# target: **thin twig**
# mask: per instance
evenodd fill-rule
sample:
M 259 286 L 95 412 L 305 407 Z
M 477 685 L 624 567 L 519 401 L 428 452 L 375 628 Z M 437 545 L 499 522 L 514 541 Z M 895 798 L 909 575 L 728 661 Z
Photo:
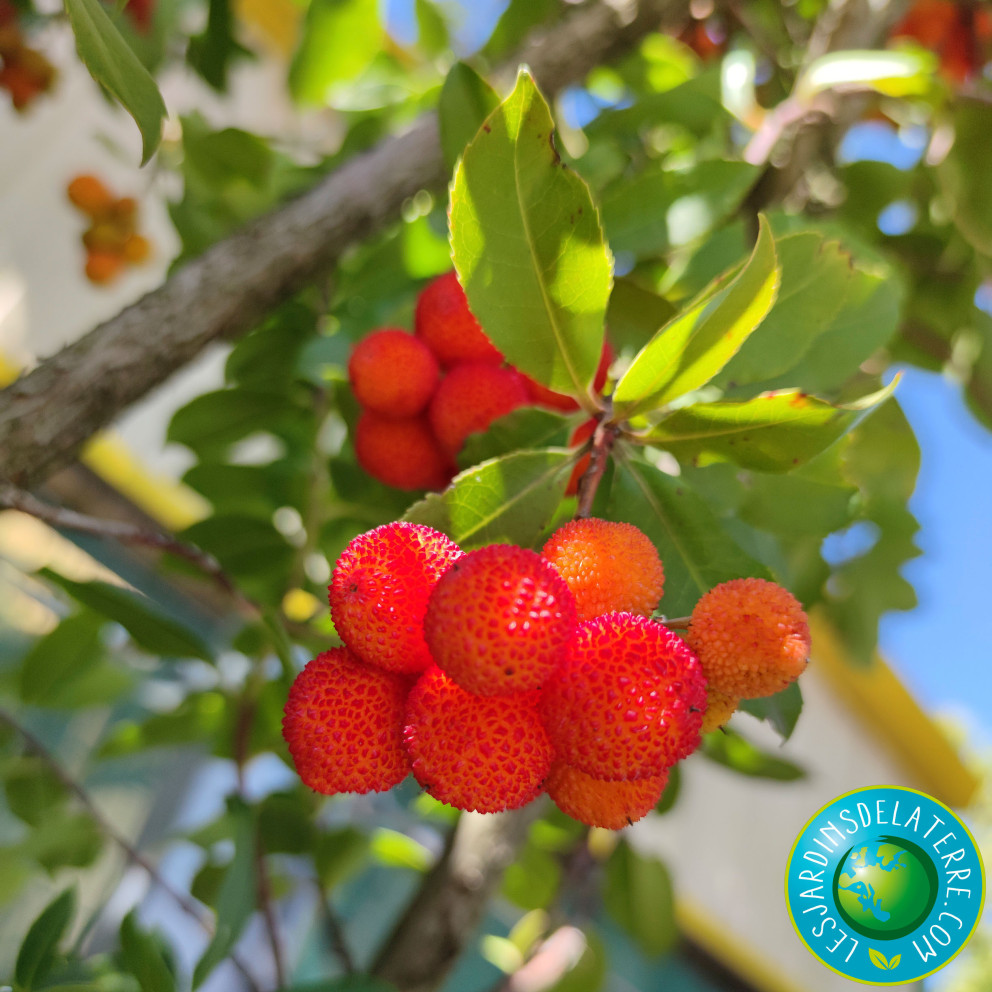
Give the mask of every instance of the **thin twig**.
M 213 935 L 214 927 L 205 911 L 189 896 L 172 886 L 146 857 L 103 816 L 81 784 L 67 771 L 40 739 L 27 729 L 7 710 L 0 708 L 0 720 L 20 736 L 29 750 L 42 760 L 65 788 L 75 796 L 100 831 L 123 851 L 129 861 L 143 870 L 157 887 L 172 899 L 183 911 L 197 922 L 208 935 Z M 254 992 L 260 992 L 260 987 L 247 967 L 235 953 L 230 953 L 230 959 Z
M 129 544 L 156 548 L 190 563 L 224 590 L 234 601 L 241 612 L 257 618 L 261 613 L 259 605 L 239 590 L 214 556 L 194 545 L 179 540 L 173 536 L 160 531 L 139 527 L 133 524 L 88 516 L 68 508 L 56 506 L 42 501 L 30 493 L 0 479 L 0 507 L 18 510 L 54 527 Z
M 285 986 L 285 971 L 281 943 L 272 898 L 272 892 L 265 852 L 259 827 L 256 821 L 253 842 L 253 861 L 255 870 L 257 903 L 262 916 L 269 939 L 278 989 Z M 247 795 L 244 770 L 249 757 L 251 732 L 257 710 L 256 688 L 259 684 L 260 669 L 257 663 L 247 681 L 239 702 L 234 728 L 233 753 L 236 767 L 238 794 L 247 802 Z
M 321 911 L 324 919 L 330 945 L 340 963 L 345 974 L 352 975 L 357 973 L 357 967 L 345 934 L 343 926 L 328 897 L 324 892 L 319 880 L 315 879 Z
M 610 453 L 619 431 L 619 426 L 609 423 L 612 411 L 612 401 L 607 397 L 604 411 L 594 431 L 591 444 L 589 467 L 579 480 L 576 519 L 590 517 L 598 487 L 607 466 Z

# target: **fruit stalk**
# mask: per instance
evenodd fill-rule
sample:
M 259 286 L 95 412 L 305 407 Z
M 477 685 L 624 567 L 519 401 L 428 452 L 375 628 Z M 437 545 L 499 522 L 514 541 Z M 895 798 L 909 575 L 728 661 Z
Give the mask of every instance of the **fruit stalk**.
M 591 456 L 589 466 L 579 481 L 577 510 L 575 515 L 576 519 L 590 517 L 597 490 L 608 463 L 610 454 L 619 431 L 618 426 L 610 422 L 612 407 L 611 399 L 604 400 L 605 408 L 594 431 L 591 444 Z

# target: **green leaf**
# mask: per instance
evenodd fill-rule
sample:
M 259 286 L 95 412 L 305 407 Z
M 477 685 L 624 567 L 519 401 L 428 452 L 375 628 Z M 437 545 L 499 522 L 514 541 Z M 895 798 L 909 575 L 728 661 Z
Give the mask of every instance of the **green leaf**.
M 735 386 L 763 381 L 786 372 L 795 365 L 817 337 L 826 330 L 841 308 L 850 282 L 855 276 L 851 255 L 836 241 L 827 241 L 816 232 L 801 232 L 776 239 L 775 247 L 781 268 L 781 282 L 775 303 L 757 330 L 730 360 L 719 376 L 719 383 L 731 383 Z
M 186 445 L 202 458 L 222 454 L 233 443 L 256 431 L 269 431 L 280 416 L 286 413 L 288 404 L 285 393 L 273 390 L 235 388 L 201 394 L 174 414 L 167 430 L 167 440 Z
M 449 488 L 440 494 L 432 494 L 410 508 L 404 518 L 410 522 L 427 524 L 445 532 L 457 543 L 464 546 L 479 546 L 492 543 L 512 543 L 524 547 L 532 546 L 552 518 L 562 498 L 569 476 L 574 453 L 560 448 L 518 452 L 485 462 L 459 474 Z
M 860 366 L 895 335 L 898 329 L 905 293 L 903 281 L 896 270 L 886 264 L 859 259 L 854 260 L 853 268 L 841 306 L 796 364 L 782 374 L 762 381 L 757 388 L 768 390 L 797 388 L 807 393 L 822 394 L 835 391 L 857 373 Z
M 112 732 L 99 751 L 100 758 L 114 757 L 134 753 L 147 748 L 203 744 L 218 735 L 228 720 L 226 697 L 219 692 L 209 691 L 188 696 L 173 712 L 153 714 L 141 723 L 128 721 L 117 723 Z
M 520 449 L 555 446 L 564 446 L 567 440 L 570 421 L 562 415 L 536 407 L 523 407 L 493 421 L 486 430 L 469 435 L 458 457 L 459 464 L 466 468 Z
M 174 992 L 176 987 L 175 980 L 156 940 L 139 929 L 134 910 L 123 918 L 120 929 L 121 957 L 124 968 L 137 979 L 141 992 Z
M 611 285 L 611 264 L 595 207 L 584 181 L 564 166 L 555 147 L 551 112 L 527 71 L 521 71 L 514 90 L 489 118 L 466 149 L 454 177 L 450 211 L 453 260 L 472 309 L 493 342 L 512 364 L 541 384 L 573 396 L 592 408 L 588 394 L 602 351 L 604 318 Z
M 853 520 L 857 512 L 857 488 L 839 483 L 844 480 L 836 479 L 827 484 L 797 473 L 768 475 L 751 473 L 742 492 L 743 500 L 737 508 L 737 517 L 754 527 L 792 539 L 801 539 L 816 535 L 824 536 L 844 527 Z
M 609 340 L 618 351 L 628 347 L 638 351 L 652 338 L 659 328 L 669 322 L 676 312 L 671 302 L 628 278 L 617 278 L 614 283 L 610 298 L 606 321 L 609 331 Z
M 308 7 L 299 47 L 294 55 L 289 72 L 289 88 L 294 99 L 304 105 L 326 105 L 334 84 L 356 78 L 382 46 L 383 34 L 379 23 L 376 0 L 311 0 Z
M 759 235 L 750 259 L 735 277 L 722 288 L 698 301 L 663 327 L 635 358 L 613 393 L 615 419 L 624 419 L 639 413 L 661 408 L 681 396 L 703 385 L 722 369 L 769 311 L 776 297 L 780 271 L 777 265 L 774 240 L 766 220 L 761 217 Z
M 992 201 L 988 195 L 987 184 L 983 183 L 988 153 L 988 136 L 992 129 L 992 107 L 983 100 L 960 98 L 954 102 L 954 144 L 936 171 L 943 193 L 949 198 L 957 227 L 974 248 L 986 256 L 992 255 Z
M 700 750 L 708 759 L 725 766 L 743 775 L 780 781 L 791 781 L 804 777 L 806 773 L 802 768 L 788 761 L 762 751 L 736 732 L 725 728 L 704 736 Z
M 168 112 L 155 81 L 139 60 L 110 19 L 100 0 L 64 0 L 80 58 L 96 81 L 120 102 L 135 120 L 142 137 L 142 166 L 150 159 L 160 143 L 162 122 Z
M 22 662 L 20 680 L 20 693 L 22 701 L 31 705 L 50 705 L 53 693 L 92 670 L 103 654 L 100 633 L 103 621 L 92 614 L 85 612 L 64 619 L 48 634 L 37 641 Z
M 415 0 L 415 13 L 418 30 L 418 47 L 432 57 L 437 57 L 446 51 L 450 46 L 449 33 L 445 19 L 438 7 L 430 0 Z
M 657 957 L 672 949 L 678 935 L 674 914 L 674 900 L 671 880 L 666 867 L 661 861 L 640 855 L 625 841 L 621 840 L 607 863 L 603 899 L 607 912 L 633 939 L 642 952 L 650 957 Z
M 767 721 L 779 734 L 783 740 L 788 740 L 796 725 L 803 706 L 803 700 L 798 682 L 792 682 L 788 687 L 770 696 L 740 701 L 738 708 L 761 720 Z
M 36 757 L 24 756 L 15 760 L 7 769 L 4 776 L 4 788 L 10 812 L 29 825 L 39 828 L 47 817 L 53 814 L 66 797 L 67 790 L 65 785 L 46 763 Z
M 603 223 L 611 248 L 617 253 L 628 252 L 639 258 L 663 254 L 673 247 L 687 244 L 718 226 L 737 209 L 758 175 L 757 167 L 738 161 L 708 160 L 697 163 L 691 170 L 675 172 L 659 166 L 651 167 L 633 178 L 623 177 L 604 193 L 602 204 Z
M 714 460 L 732 461 L 743 467 L 768 472 L 787 472 L 814 457 L 850 430 L 868 413 L 891 395 L 898 382 L 898 376 L 889 385 L 854 402 L 835 405 L 797 391 L 764 394 L 748 401 L 698 404 L 678 409 L 645 434 L 639 435 L 640 440 L 666 449 L 682 461 L 705 464 Z
M 527 910 L 541 909 L 548 907 L 558 891 L 561 880 L 561 863 L 557 858 L 531 841 L 526 844 L 515 861 L 507 868 L 502 881 L 502 895 L 520 908 Z
M 933 53 L 919 49 L 910 51 L 851 50 L 834 52 L 815 58 L 802 73 L 795 86 L 795 98 L 803 103 L 808 103 L 816 95 L 829 89 L 857 87 L 896 97 L 917 96 L 927 93 L 932 89 L 937 60 Z
M 35 861 L 52 875 L 61 868 L 82 868 L 91 865 L 103 850 L 104 839 L 90 817 L 84 814 L 55 816 L 46 818 L 28 834 L 18 847 L 19 856 Z
M 28 992 L 42 982 L 54 963 L 58 945 L 75 912 L 75 889 L 69 888 L 58 895 L 42 912 L 31 925 L 20 947 L 15 966 L 14 977 L 19 987 Z
M 318 835 L 313 850 L 314 864 L 322 886 L 325 890 L 330 891 L 360 870 L 366 864 L 370 843 L 368 837 L 353 827 L 346 827 L 341 829 Z
M 193 989 L 197 988 L 234 947 L 244 927 L 254 911 L 256 898 L 256 883 L 254 867 L 256 838 L 254 817 L 250 808 L 241 801 L 233 798 L 229 800 L 229 812 L 234 821 L 234 855 L 224 874 L 217 900 L 215 934 L 195 967 L 193 977 Z
M 370 854 L 381 863 L 391 867 L 408 868 L 420 872 L 426 872 L 433 863 L 434 859 L 429 849 L 408 835 L 388 828 L 378 828 L 373 832 L 369 847 Z
M 194 657 L 209 661 L 213 661 L 213 654 L 207 643 L 199 633 L 161 611 L 151 599 L 139 593 L 101 581 L 81 583 L 67 579 L 48 569 L 43 569 L 39 574 L 60 587 L 82 604 L 124 627 L 138 645 L 153 655 L 180 657 Z
M 498 94 L 476 71 L 464 62 L 457 61 L 448 72 L 439 97 L 438 110 L 441 143 L 446 162 L 452 170 L 467 144 L 472 140 L 487 117 L 500 103 Z
M 653 466 L 626 457 L 617 472 L 608 518 L 633 524 L 643 530 L 656 546 L 665 568 L 665 589 L 659 608 L 669 617 L 690 615 L 698 599 L 713 586 L 733 578 L 747 576 L 771 578 L 766 568 L 743 551 L 725 531 L 709 506 L 691 487 L 685 479 L 669 476 Z
M 190 38 L 186 56 L 188 64 L 212 87 L 222 93 L 226 90 L 230 63 L 235 56 L 248 54 L 233 38 L 231 9 L 229 0 L 209 0 L 207 25 L 204 32 Z

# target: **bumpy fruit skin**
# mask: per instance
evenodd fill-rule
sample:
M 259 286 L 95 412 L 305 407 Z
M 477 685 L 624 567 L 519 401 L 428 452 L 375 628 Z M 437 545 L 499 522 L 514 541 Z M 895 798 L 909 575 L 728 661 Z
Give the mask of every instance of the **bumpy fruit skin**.
M 704 734 L 712 732 L 724 726 L 729 720 L 738 707 L 739 699 L 708 688 L 706 709 L 703 718 L 700 732 Z
M 429 420 L 442 449 L 452 456 L 458 453 L 467 437 L 472 433 L 485 430 L 496 419 L 527 403 L 527 394 L 521 376 L 515 369 L 478 363 L 455 366 L 442 381 L 432 399 L 428 413 Z
M 615 830 L 621 829 L 644 817 L 657 806 L 668 780 L 668 771 L 633 781 L 609 781 L 592 777 L 579 769 L 557 760 L 552 766 L 544 786 L 551 798 L 562 812 L 589 826 Z
M 348 364 L 349 376 L 354 393 L 360 404 L 367 409 L 391 418 L 406 418 L 416 416 L 425 410 L 438 384 L 439 370 L 436 358 L 421 341 L 404 331 L 396 328 L 386 328 L 373 332 L 356 345 Z
M 403 490 L 441 490 L 449 483 L 456 470 L 453 460 L 440 448 L 428 422 L 424 417 L 393 419 L 366 410 L 360 417 L 356 425 L 354 442 L 357 461 L 364 470 L 384 484 Z
M 479 697 L 465 691 L 435 666 L 422 675 L 407 700 L 405 740 L 415 777 L 431 796 L 458 809 L 487 813 L 517 808 L 533 800 L 540 792 L 553 760 L 553 749 L 542 726 L 537 707 L 539 691 L 496 697 Z
M 564 656 L 575 626 L 575 607 L 573 595 L 557 572 L 535 552 L 510 545 L 494 545 L 468 553 L 451 565 L 432 591 L 424 622 L 425 638 L 435 661 L 463 690 L 487 696 L 538 689 Z
M 746 699 L 771 695 L 783 689 L 799 676 L 805 668 L 810 648 L 810 636 L 807 618 L 798 601 L 784 587 L 758 577 L 730 580 L 715 587 L 701 598 L 693 611 L 686 639 L 697 653 L 711 689 L 728 695 Z
M 338 635 L 361 660 L 391 671 L 407 673 L 421 672 L 433 663 L 423 634 L 423 620 L 430 594 L 435 584 L 453 562 L 462 555 L 460 548 L 445 535 L 429 527 L 400 521 L 380 526 L 355 538 L 338 557 L 329 588 L 331 614 Z
M 542 717 L 558 758 L 596 778 L 611 780 L 634 780 L 658 774 L 696 749 L 706 698 L 706 684 L 697 658 L 684 641 L 661 624 L 630 613 L 608 613 L 578 626 L 565 660 L 545 683 L 541 707 Z
M 664 570 L 656 549 L 648 537 L 634 525 L 593 518 L 572 520 L 557 530 L 544 546 L 542 554 L 564 578 L 575 597 L 579 621 L 585 621 L 608 612 L 622 611 L 649 616 L 658 604 L 664 585 Z
M 401 676 L 364 665 L 346 648 L 333 648 L 309 662 L 293 683 L 286 702 L 283 721 L 283 733 L 301 780 L 319 793 L 386 791 L 401 781 L 411 769 L 403 743 L 404 714 L 409 681 Z
M 469 308 L 467 299 L 455 272 L 451 271 L 431 282 L 419 295 L 415 311 L 415 335 L 430 348 L 443 367 L 448 368 L 460 363 L 481 363 L 501 365 L 503 357 L 484 332 Z

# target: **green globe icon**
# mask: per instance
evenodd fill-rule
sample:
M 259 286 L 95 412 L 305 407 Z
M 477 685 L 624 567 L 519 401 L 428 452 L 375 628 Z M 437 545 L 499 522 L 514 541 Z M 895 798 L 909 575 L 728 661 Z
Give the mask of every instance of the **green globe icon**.
M 849 926 L 865 937 L 886 940 L 899 938 L 913 931 L 927 918 L 936 900 L 938 889 L 937 871 L 930 857 L 917 845 L 903 838 L 881 836 L 853 846 L 845 853 L 834 875 L 833 894 L 840 913 Z

